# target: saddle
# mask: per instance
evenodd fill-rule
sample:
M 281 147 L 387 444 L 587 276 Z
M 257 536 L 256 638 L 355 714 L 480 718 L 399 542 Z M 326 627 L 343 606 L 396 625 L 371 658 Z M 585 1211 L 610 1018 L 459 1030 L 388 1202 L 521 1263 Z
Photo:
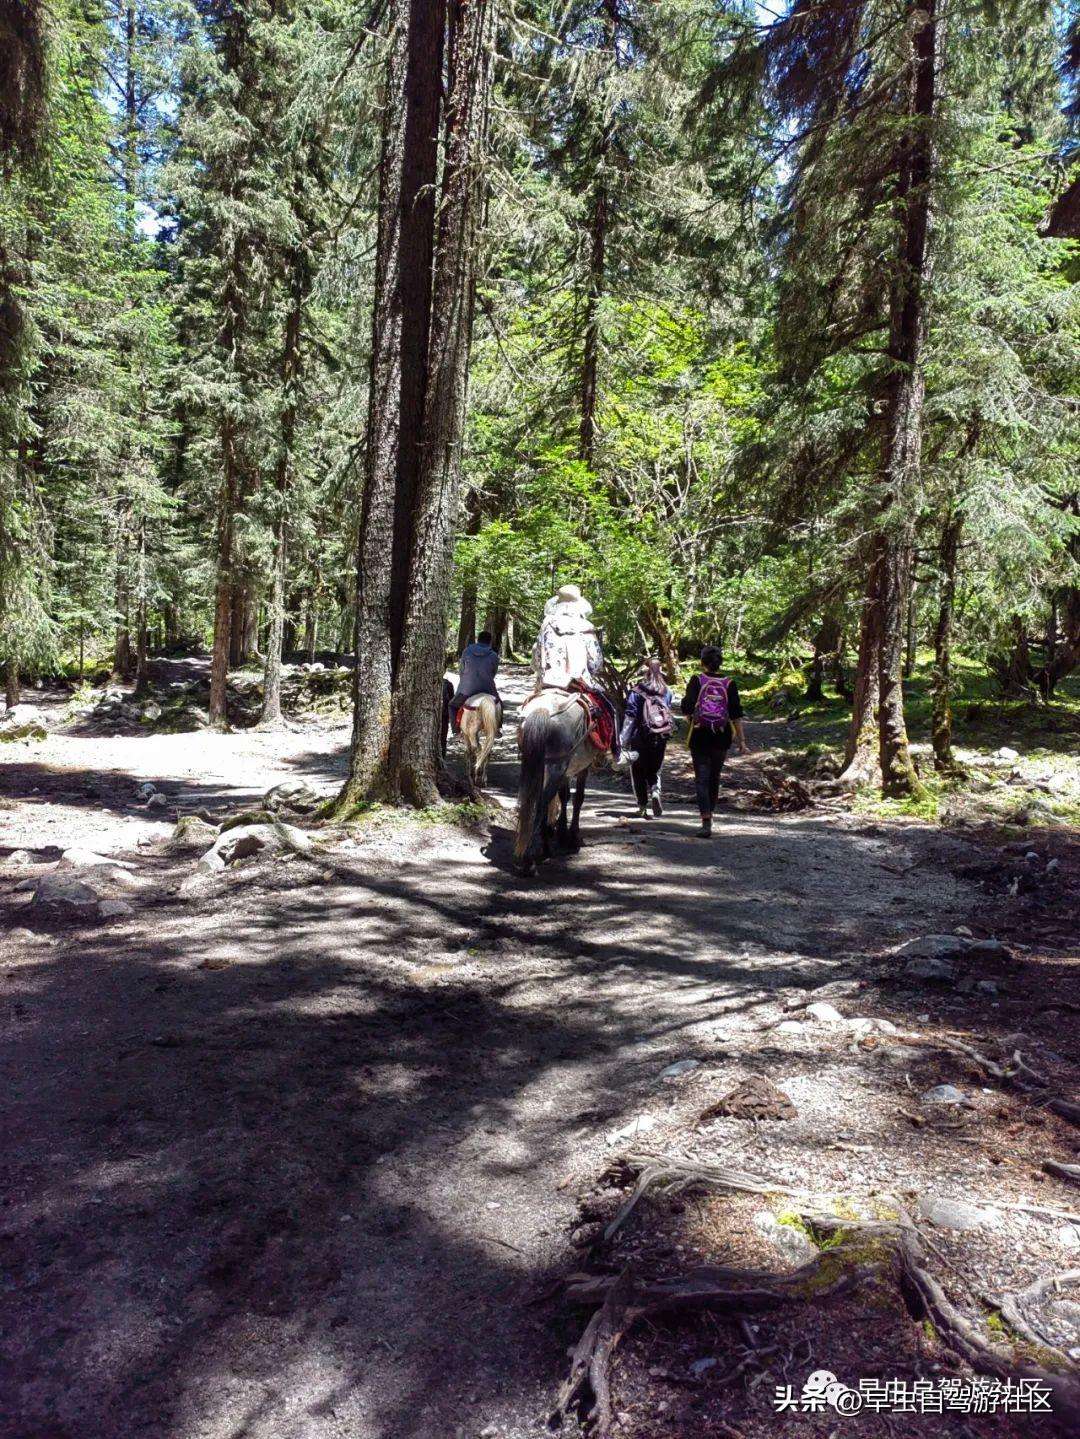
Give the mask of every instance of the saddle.
M 597 748 L 606 753 L 612 750 L 615 738 L 615 718 L 609 701 L 599 692 L 586 685 L 581 681 L 575 680 L 568 686 L 544 684 L 534 699 L 543 694 L 559 694 L 565 696 L 565 703 L 555 712 L 561 713 L 575 704 L 579 705 L 585 713 L 588 738 Z

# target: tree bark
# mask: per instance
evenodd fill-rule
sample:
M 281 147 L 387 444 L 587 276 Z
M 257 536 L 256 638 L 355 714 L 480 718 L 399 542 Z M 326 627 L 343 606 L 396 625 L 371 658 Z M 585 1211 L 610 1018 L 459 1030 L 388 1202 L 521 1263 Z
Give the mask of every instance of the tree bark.
M 432 294 L 430 352 L 406 618 L 399 679 L 393 701 L 390 760 L 390 787 L 406 801 L 423 807 L 438 800 L 436 777 L 441 762 L 439 736 L 440 703 L 452 566 L 453 525 L 459 506 L 461 443 L 464 425 L 468 363 L 472 334 L 493 47 L 493 0 L 451 0 L 449 12 L 449 58 L 444 140 L 444 161 Z
M 310 288 L 310 266 L 306 249 L 299 245 L 290 256 L 290 303 L 285 326 L 280 367 L 282 390 L 278 457 L 275 474 L 275 530 L 270 619 L 264 667 L 264 689 L 260 723 L 268 727 L 282 723 L 281 695 L 282 654 L 284 633 L 288 506 L 292 486 L 301 350 L 302 320 Z
M 596 421 L 600 343 L 600 309 L 605 289 L 607 236 L 609 220 L 610 198 L 608 167 L 614 134 L 614 125 L 607 83 L 601 82 L 597 88 L 598 102 L 605 110 L 600 119 L 600 130 L 594 153 L 594 174 L 589 223 L 589 255 L 586 281 L 581 378 L 579 453 L 585 464 L 592 468 L 595 461 Z M 604 48 L 609 69 L 614 70 L 617 63 L 617 34 L 620 17 L 617 0 L 601 0 L 601 13 L 605 28 Z
M 913 543 L 913 515 L 920 476 L 925 377 L 923 369 L 931 259 L 929 246 L 937 90 L 937 0 L 910 0 L 914 48 L 908 120 L 901 144 L 898 177 L 899 246 L 890 289 L 890 373 L 882 456 L 883 492 L 878 534 L 881 641 L 879 660 L 879 735 L 883 793 L 898 797 L 919 797 L 924 793 L 912 761 L 905 721 L 902 682 L 905 558 Z
M 221 425 L 222 475 L 218 504 L 216 547 L 217 562 L 213 643 L 210 676 L 209 721 L 212 726 L 222 728 L 227 725 L 226 698 L 230 650 L 233 604 L 234 533 L 237 493 L 237 473 L 234 422 L 227 414 Z
M 415 495 L 415 478 L 405 461 L 417 462 L 421 418 L 415 376 L 404 382 L 402 373 L 407 340 L 410 363 L 416 365 L 419 329 L 412 315 L 406 327 L 405 304 L 422 304 L 427 325 L 430 295 L 420 275 L 403 285 L 404 268 L 430 270 L 432 232 L 417 234 L 419 214 L 433 215 L 436 123 L 421 136 L 420 114 L 431 117 L 431 102 L 437 103 L 441 72 L 441 40 L 434 44 L 430 28 L 434 23 L 442 35 L 444 0 L 397 0 L 392 7 L 383 112 L 365 470 L 358 543 L 353 729 L 349 775 L 339 803 L 347 810 L 368 799 L 385 785 L 390 736 L 392 690 L 400 652 L 412 516 L 404 512 Z M 402 432 L 411 437 L 403 452 Z
M 932 686 L 932 743 L 936 770 L 945 773 L 955 770 L 956 764 L 951 745 L 952 729 L 951 686 L 951 647 L 956 585 L 956 575 L 962 517 L 953 512 L 946 517 L 942 530 L 939 549 L 939 586 L 938 613 L 934 636 L 935 656 Z
M 855 788 L 877 782 L 880 778 L 878 729 L 881 635 L 880 574 L 879 546 L 876 539 L 871 545 L 860 625 L 860 635 L 853 695 L 853 711 L 840 782 Z
M 645 632 L 655 643 L 664 674 L 669 683 L 675 683 L 679 674 L 679 666 L 677 646 L 667 618 L 655 603 L 649 603 L 642 608 L 642 622 Z
M 16 660 L 9 658 L 5 665 L 5 702 L 8 710 L 19 704 L 21 695 L 21 681 L 19 667 Z

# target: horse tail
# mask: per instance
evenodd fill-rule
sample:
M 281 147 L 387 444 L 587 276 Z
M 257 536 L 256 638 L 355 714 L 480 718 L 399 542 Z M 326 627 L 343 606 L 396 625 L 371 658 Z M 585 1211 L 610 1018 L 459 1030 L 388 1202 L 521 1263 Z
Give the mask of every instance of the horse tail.
M 551 716 L 543 711 L 535 711 L 524 718 L 519 730 L 521 765 L 518 794 L 518 819 L 514 855 L 519 862 L 524 860 L 530 848 L 536 825 L 537 811 L 543 792 L 546 762 L 546 748 L 552 724 Z
M 498 723 L 498 711 L 495 699 L 486 695 L 478 706 L 482 719 L 480 739 L 476 761 L 475 771 L 478 776 L 485 777 L 487 764 L 495 742 Z

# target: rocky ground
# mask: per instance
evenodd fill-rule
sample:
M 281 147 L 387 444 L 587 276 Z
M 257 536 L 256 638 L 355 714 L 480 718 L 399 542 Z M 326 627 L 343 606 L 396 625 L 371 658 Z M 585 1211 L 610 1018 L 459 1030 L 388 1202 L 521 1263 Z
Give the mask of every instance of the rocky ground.
M 178 694 L 198 724 L 200 673 L 158 675 L 152 719 L 128 697 L 32 695 L 44 727 L 0 749 L 0 1022 L 3 1038 L 0 1432 L 7 1439 L 233 1439 L 522 1439 L 543 1434 L 590 1315 L 607 1314 L 612 1433 L 630 1439 L 840 1432 L 1008 1435 L 1052 1430 L 1039 1416 L 777 1413 L 774 1390 L 825 1368 L 842 1381 L 951 1377 L 965 1372 L 944 1322 L 921 1309 L 896 1257 L 897 1216 L 910 1216 L 947 1302 L 1010 1361 L 1067 1372 L 1080 1358 L 1080 1290 L 1022 1295 L 1034 1281 L 1080 1269 L 1079 1129 L 1069 1118 L 1079 1060 L 1075 832 L 1031 824 L 1020 838 L 810 806 L 770 761 L 784 721 L 750 724 L 756 755 L 732 762 L 727 807 L 711 842 L 695 838 L 685 753 L 673 746 L 665 817 L 640 822 L 614 777 L 592 787 L 583 822 L 587 848 L 523 882 L 510 867 L 515 678 L 485 817 L 373 815 L 349 831 L 312 831 L 309 805 L 340 783 L 348 740 L 345 712 L 329 702 L 283 733 L 213 733 L 161 724 Z M 765 1271 L 774 1307 L 733 1319 L 718 1301 L 633 1315 L 608 1289 L 623 1275 L 639 1310 L 703 1265 L 729 1291 L 716 1266 Z M 656 1181 L 609 1234 L 644 1171 Z M 252 822 L 219 832 L 240 811 Z

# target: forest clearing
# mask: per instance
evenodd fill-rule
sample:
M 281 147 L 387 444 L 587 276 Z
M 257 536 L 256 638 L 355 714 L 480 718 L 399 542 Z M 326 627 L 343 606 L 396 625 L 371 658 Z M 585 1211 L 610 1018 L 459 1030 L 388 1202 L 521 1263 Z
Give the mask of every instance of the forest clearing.
M 1080 1428 L 1080 17 L 1072 0 L 993 6 L 970 0 L 636 0 L 0 0 L 0 1262 L 0 1439 L 761 1439 L 782 1435 L 1018 1439 Z

